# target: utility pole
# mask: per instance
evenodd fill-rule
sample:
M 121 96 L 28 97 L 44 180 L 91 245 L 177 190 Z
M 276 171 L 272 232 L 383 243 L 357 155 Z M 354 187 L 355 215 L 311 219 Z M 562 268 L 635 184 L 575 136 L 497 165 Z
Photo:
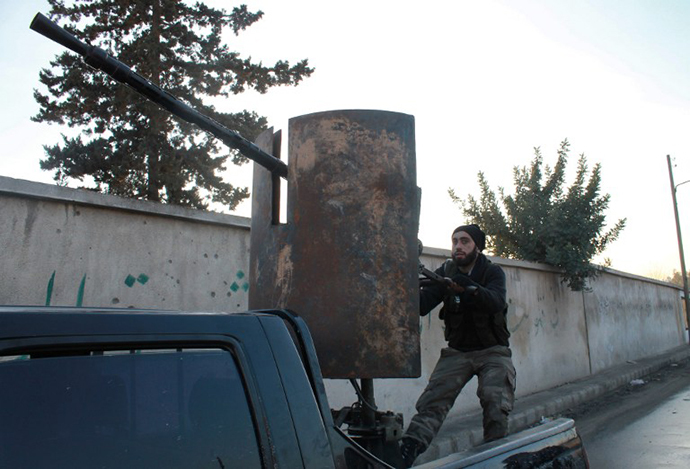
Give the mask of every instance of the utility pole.
M 667 160 L 669 172 L 672 195 L 675 217 L 676 227 L 681 265 L 681 274 L 683 282 L 685 306 L 686 312 L 686 318 L 688 322 L 688 326 L 690 329 L 690 300 L 687 273 L 685 265 L 685 260 L 682 241 L 681 230 L 676 195 L 676 191 L 677 187 L 690 181 L 690 180 L 684 181 L 677 185 L 674 184 L 673 174 L 670 155 L 667 155 Z

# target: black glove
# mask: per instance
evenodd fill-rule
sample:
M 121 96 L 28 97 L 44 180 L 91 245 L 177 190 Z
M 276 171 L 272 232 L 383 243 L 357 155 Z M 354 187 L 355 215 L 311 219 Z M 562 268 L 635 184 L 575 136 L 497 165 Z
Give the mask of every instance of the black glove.
M 463 289 L 460 291 L 466 291 L 469 293 L 473 293 L 478 289 L 478 284 L 472 280 L 468 275 L 458 274 L 450 279 L 452 283 Z M 451 283 L 450 290 L 456 290 Z
M 459 274 L 454 276 L 451 280 L 458 285 L 464 287 L 473 286 L 477 286 L 477 285 L 469 276 L 461 274 Z

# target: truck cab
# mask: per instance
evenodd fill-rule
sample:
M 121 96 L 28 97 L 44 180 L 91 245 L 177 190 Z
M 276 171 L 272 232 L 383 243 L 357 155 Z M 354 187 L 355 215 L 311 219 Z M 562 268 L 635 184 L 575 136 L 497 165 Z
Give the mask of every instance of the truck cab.
M 320 467 L 390 467 L 364 451 L 334 425 L 307 327 L 296 315 L 286 311 L 269 311 L 238 314 L 168 312 L 164 311 L 23 307 L 4 307 L 0 309 L 0 448 L 0 467 L 63 468 L 203 468 Z

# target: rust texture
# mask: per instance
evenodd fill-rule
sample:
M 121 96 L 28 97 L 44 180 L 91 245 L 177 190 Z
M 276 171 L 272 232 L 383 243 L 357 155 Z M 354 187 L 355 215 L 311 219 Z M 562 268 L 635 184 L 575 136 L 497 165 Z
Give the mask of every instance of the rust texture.
M 273 215 L 273 181 L 268 171 L 255 165 L 251 237 L 250 308 L 289 308 L 305 318 L 313 335 L 324 378 L 364 378 L 417 377 L 420 373 L 417 266 L 418 262 L 417 237 L 420 197 L 416 182 L 414 118 L 400 113 L 354 110 L 317 113 L 291 119 L 289 127 L 287 224 L 278 224 Z M 273 133 L 267 130 L 256 143 L 263 149 L 274 149 Z

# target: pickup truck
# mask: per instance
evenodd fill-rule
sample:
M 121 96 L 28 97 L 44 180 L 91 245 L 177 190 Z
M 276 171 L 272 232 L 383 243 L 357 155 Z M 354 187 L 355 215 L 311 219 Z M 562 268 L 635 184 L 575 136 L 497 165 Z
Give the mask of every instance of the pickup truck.
M 330 409 L 312 340 L 306 323 L 293 312 L 282 310 L 230 314 L 222 313 L 54 307 L 0 307 L 0 468 L 47 468 L 181 468 L 401 468 L 400 458 L 386 462 L 367 451 L 357 440 L 334 423 L 335 412 Z M 495 442 L 422 465 L 426 468 L 499 467 L 514 468 L 541 467 L 588 467 L 582 444 L 571 420 L 559 419 Z

